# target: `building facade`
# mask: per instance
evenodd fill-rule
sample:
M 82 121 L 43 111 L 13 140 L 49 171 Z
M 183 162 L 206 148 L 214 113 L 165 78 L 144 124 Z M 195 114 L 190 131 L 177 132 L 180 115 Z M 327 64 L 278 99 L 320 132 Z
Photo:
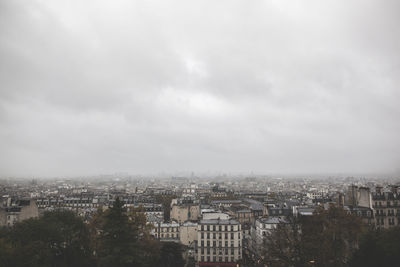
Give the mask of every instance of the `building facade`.
M 34 200 L 10 200 L 5 203 L 0 208 L 0 226 L 12 226 L 16 223 L 30 218 L 34 218 L 39 216 L 38 208 Z
M 236 220 L 217 220 L 201 220 L 198 226 L 198 236 L 197 259 L 199 266 L 237 266 L 237 262 L 242 259 L 242 236 L 240 223 Z

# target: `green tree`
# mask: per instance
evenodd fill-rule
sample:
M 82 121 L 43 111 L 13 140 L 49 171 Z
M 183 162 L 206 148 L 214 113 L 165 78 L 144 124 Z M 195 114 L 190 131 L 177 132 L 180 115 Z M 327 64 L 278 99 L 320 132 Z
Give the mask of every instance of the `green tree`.
M 138 232 L 130 221 L 122 202 L 117 198 L 112 207 L 109 208 L 104 214 L 103 220 L 104 221 L 101 227 L 99 239 L 100 239 L 98 251 L 96 253 L 98 260 L 99 266 L 113 266 L 117 267 L 140 266 L 141 264 L 141 257 L 139 249 L 138 236 Z
M 31 219 L 18 223 L 13 227 L 7 230 L 1 239 L 0 246 L 2 246 L 0 259 L 8 262 L 0 266 L 58 266 L 62 267 L 75 266 L 93 266 L 92 255 L 91 249 L 90 251 L 88 230 L 82 219 L 76 216 L 73 212 L 60 210 L 51 212 L 46 212 L 43 217 L 39 218 Z

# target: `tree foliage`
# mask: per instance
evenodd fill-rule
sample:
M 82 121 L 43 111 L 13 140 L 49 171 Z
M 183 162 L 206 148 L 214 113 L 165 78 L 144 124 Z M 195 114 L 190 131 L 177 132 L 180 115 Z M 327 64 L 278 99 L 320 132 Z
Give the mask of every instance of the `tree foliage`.
M 180 244 L 179 243 L 171 242 L 163 242 L 161 247 L 160 254 L 160 259 L 157 265 L 157 266 L 162 267 L 183 267 L 185 263 L 182 257 L 182 248 Z
M 397 266 L 400 262 L 400 227 L 398 226 L 393 228 L 385 230 L 378 229 L 367 232 L 360 240 L 360 245 L 359 250 L 355 253 L 350 265 L 352 267 L 358 267 L 387 266 Z
M 62 267 L 67 266 L 92 266 L 93 264 L 91 253 L 88 230 L 82 219 L 76 216 L 72 211 L 61 211 L 46 212 L 42 218 L 38 219 L 29 219 L 17 224 L 12 229 L 3 229 L 0 244 L 1 248 L 0 251 L 0 266 L 58 266 Z
M 163 208 L 164 218 L 164 222 L 166 222 L 170 221 L 171 201 L 176 198 L 178 197 L 175 195 L 156 195 L 155 197 L 157 202 L 162 204 Z
M 146 223 L 146 218 L 142 210 L 136 208 L 127 213 L 122 202 L 117 199 L 113 206 L 104 211 L 100 209 L 95 213 L 89 223 L 87 224 L 72 211 L 60 210 L 45 213 L 42 217 L 28 220 L 18 223 L 11 228 L 0 229 L 0 266 L 15 267 L 71 267 L 101 267 L 105 266 L 126 267 L 143 267 L 158 266 L 160 260 L 160 242 L 149 235 L 150 227 Z
M 328 210 L 318 209 L 313 216 L 304 216 L 297 218 L 292 217 L 288 219 L 287 223 L 279 225 L 268 237 L 266 241 L 266 258 L 268 262 L 277 265 L 278 262 L 287 266 L 316 266 L 347 266 L 352 253 L 357 249 L 357 242 L 363 230 L 362 224 L 360 218 L 350 214 L 341 207 L 332 206 Z

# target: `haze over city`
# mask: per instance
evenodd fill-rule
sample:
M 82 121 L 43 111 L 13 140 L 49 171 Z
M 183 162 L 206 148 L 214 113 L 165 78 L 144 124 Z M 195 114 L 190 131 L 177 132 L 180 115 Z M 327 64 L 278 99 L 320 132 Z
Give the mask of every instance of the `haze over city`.
M 139 173 L 205 172 L 306 173 L 398 173 L 400 158 L 399 51 L 400 1 L 288 1 L 200 1 L 16 1 L 0 2 L 0 177 L 41 177 L 91 175 L 120 172 Z

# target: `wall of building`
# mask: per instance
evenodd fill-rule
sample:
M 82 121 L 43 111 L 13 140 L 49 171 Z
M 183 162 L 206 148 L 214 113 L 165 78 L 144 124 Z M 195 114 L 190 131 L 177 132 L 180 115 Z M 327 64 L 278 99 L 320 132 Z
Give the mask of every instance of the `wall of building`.
M 197 237 L 198 237 L 197 233 L 197 229 L 198 227 L 197 223 L 187 223 L 182 225 L 181 225 L 179 229 L 180 233 L 180 240 L 181 244 L 188 246 L 189 246 L 193 245 L 196 240 L 197 242 Z
M 198 205 L 192 205 L 187 204 L 183 205 L 174 205 L 172 206 L 170 215 L 171 219 L 176 221 L 179 223 L 183 223 L 187 221 L 197 221 L 200 216 L 200 206 Z

